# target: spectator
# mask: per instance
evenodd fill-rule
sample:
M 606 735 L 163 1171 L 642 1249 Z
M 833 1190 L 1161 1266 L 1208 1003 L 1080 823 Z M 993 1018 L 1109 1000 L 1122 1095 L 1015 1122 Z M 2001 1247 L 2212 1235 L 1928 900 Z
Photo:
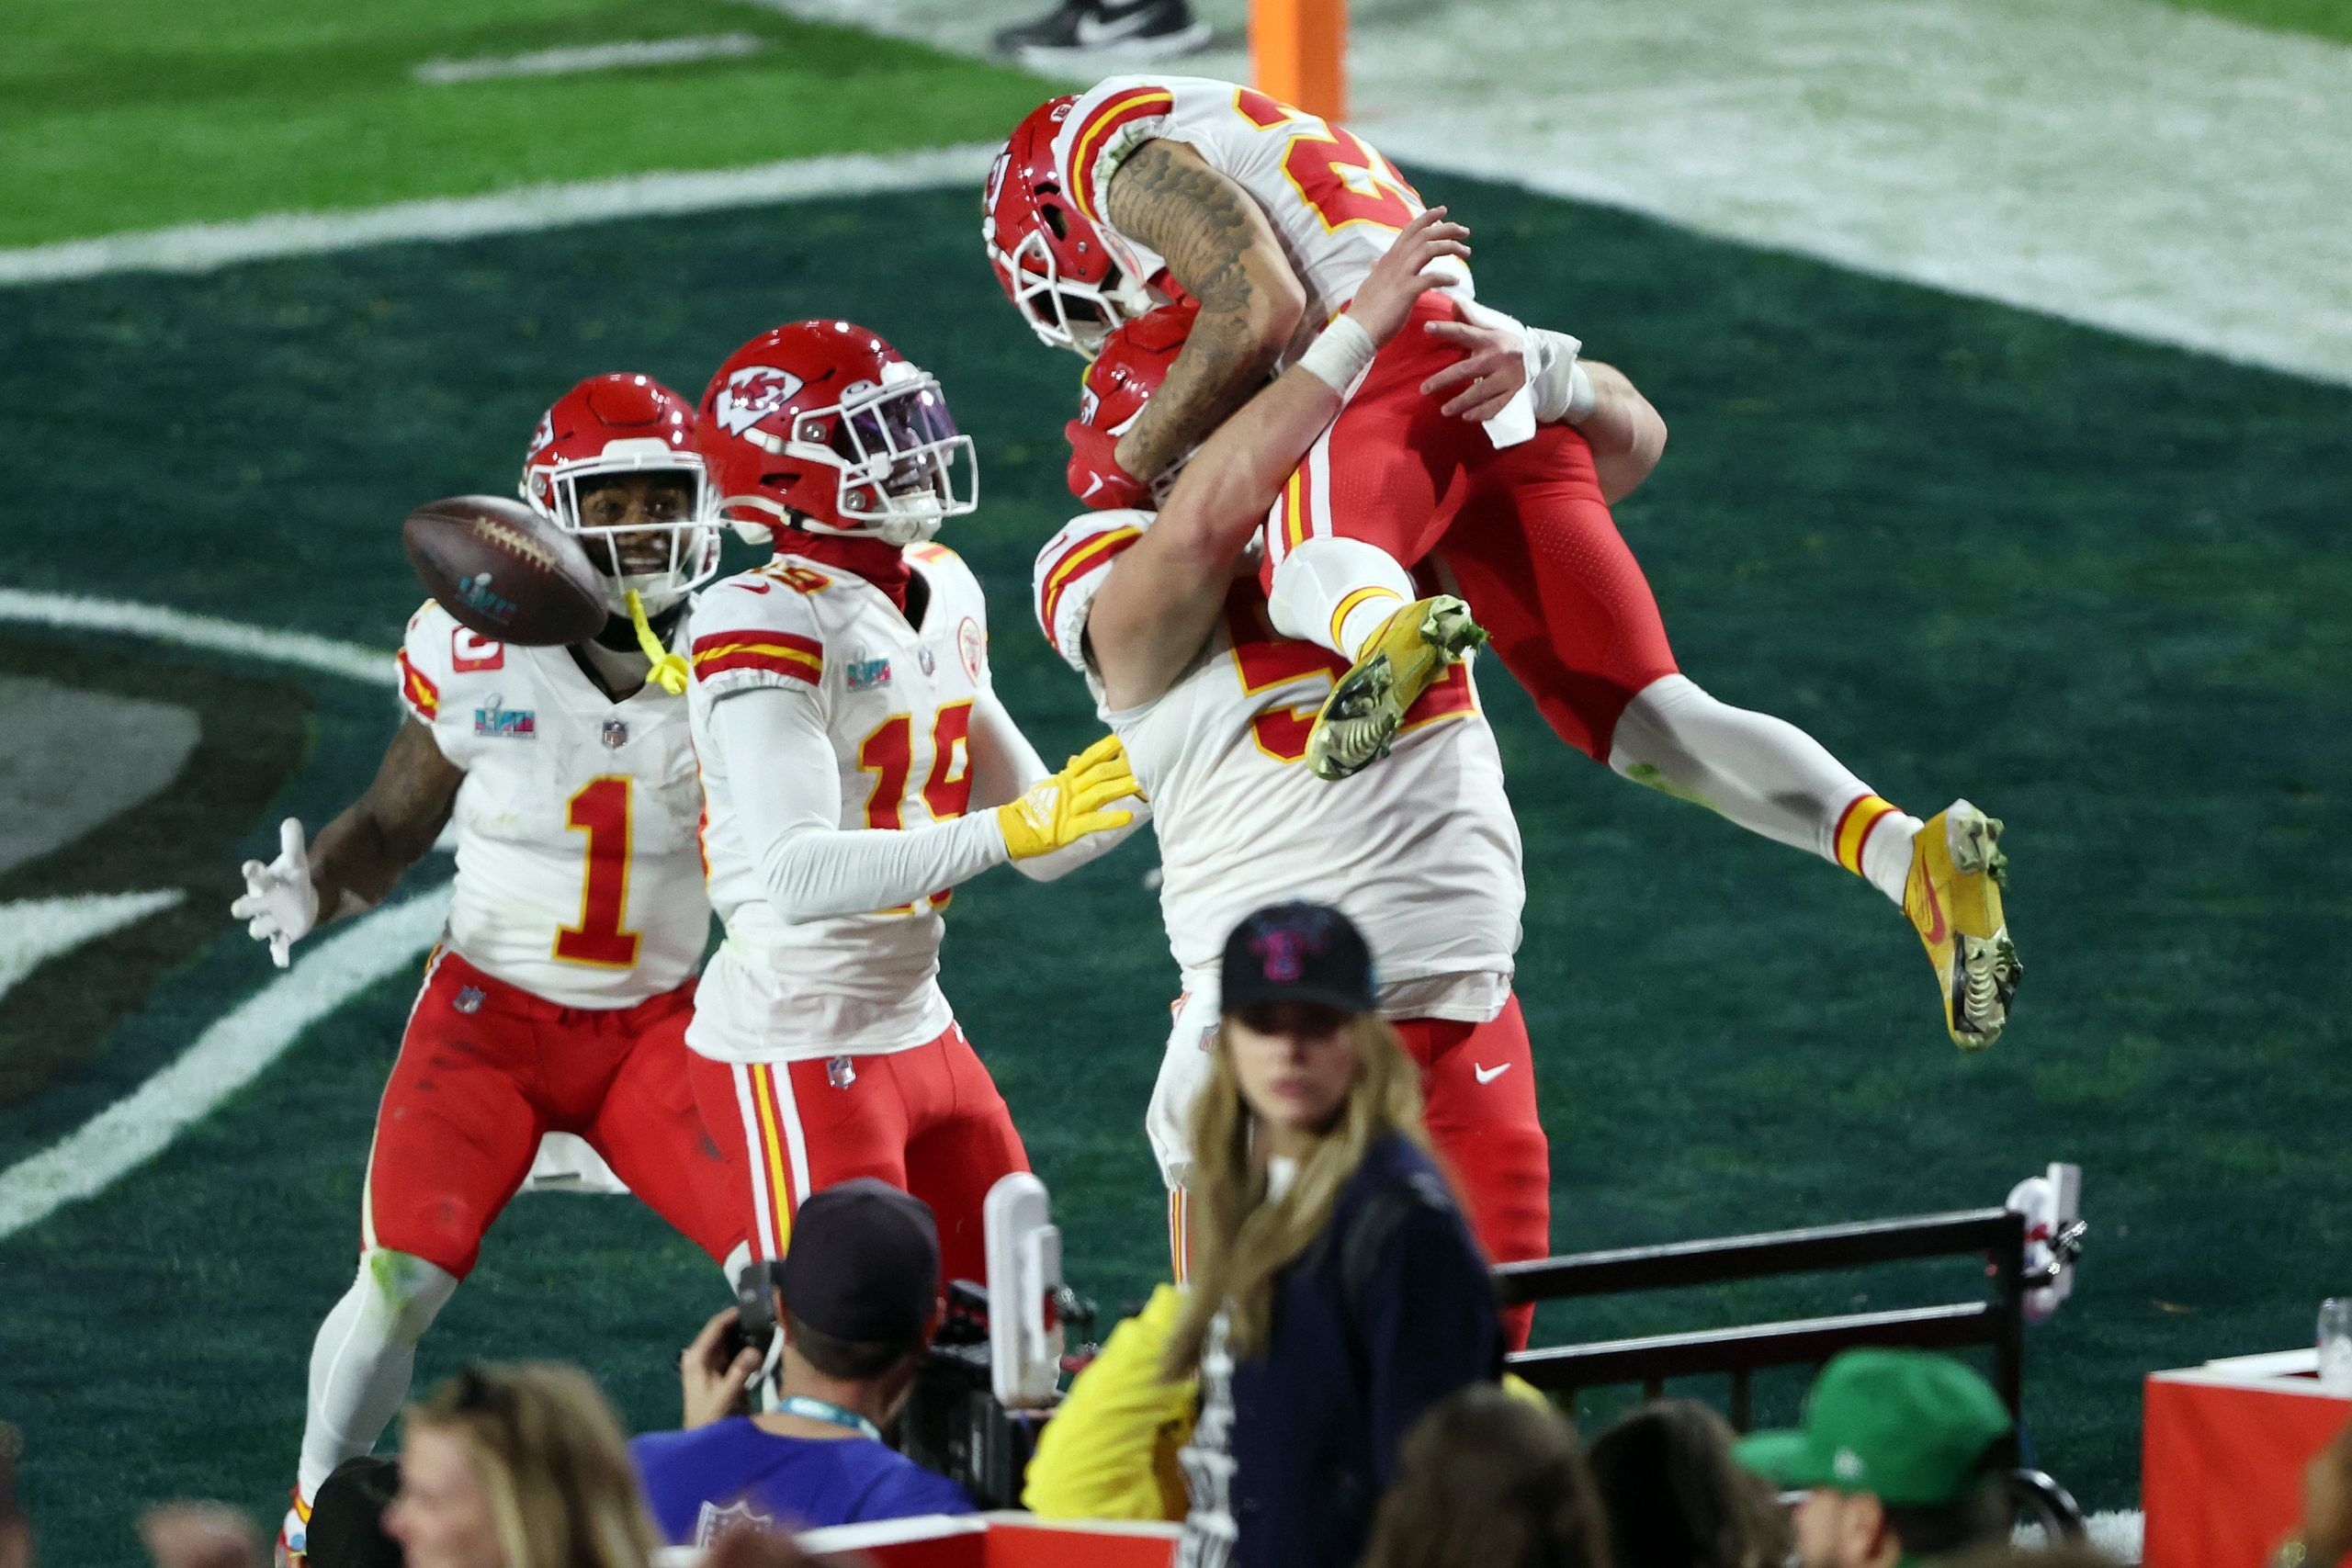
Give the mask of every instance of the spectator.
M 401 1546 L 385 1530 L 384 1515 L 399 1489 L 399 1470 L 396 1462 L 375 1456 L 360 1456 L 342 1461 L 320 1485 L 313 1502 L 306 1537 L 305 1568 L 400 1568 L 403 1562 Z
M 1148 1520 L 1182 1520 L 1185 1512 L 1184 1481 L 1177 1455 L 1193 1432 L 1197 1390 L 1193 1376 L 1170 1378 L 1164 1366 L 1169 1337 L 1182 1311 L 1182 1295 L 1175 1285 L 1157 1287 L 1143 1311 L 1117 1325 L 1094 1359 L 1079 1374 L 1042 1432 L 1025 1473 L 1022 1503 L 1043 1517 Z
M 1578 1451 L 1573 1429 L 1555 1410 L 1493 1387 L 1474 1384 L 1447 1397 L 1420 1419 L 1403 1442 L 1396 1482 L 1379 1505 L 1363 1568 L 1610 1568 L 1606 1519 L 1590 1469 Z
M 32 1527 L 17 1497 L 15 1485 L 16 1464 L 22 1452 L 21 1436 L 16 1427 L 0 1420 L 0 1568 L 31 1568 L 34 1561 Z
M 141 1516 L 138 1531 L 154 1568 L 263 1568 L 269 1559 L 259 1529 L 243 1512 L 219 1502 L 179 1501 L 149 1507 Z
M 1770 1568 L 1785 1561 L 1791 1546 L 1787 1519 L 1770 1484 L 1733 1461 L 1733 1429 L 1712 1408 L 1696 1401 L 1678 1400 L 1649 1404 L 1618 1422 L 1591 1444 L 1589 1458 L 1609 1521 L 1612 1555 L 1618 1568 Z
M 732 1307 L 712 1318 L 683 1357 L 684 1430 L 639 1437 L 630 1447 L 660 1528 L 673 1544 L 707 1545 L 718 1535 L 743 1525 L 812 1528 L 914 1516 L 974 1512 L 971 1498 L 954 1482 L 924 1471 L 881 1441 L 910 1393 L 936 1316 L 940 1259 L 934 1221 L 924 1202 L 876 1179 L 861 1179 L 818 1190 L 794 1214 L 789 1249 L 778 1269 L 775 1310 L 785 1334 L 775 1410 L 745 1416 L 747 1388 L 762 1364 L 757 1350 L 734 1348 Z
M 1255 911 L 1228 936 L 1222 959 L 1222 1011 L 1210 1077 L 1194 1104 L 1195 1269 L 1164 1368 L 1173 1378 L 1199 1369 L 1201 1414 L 1182 1460 L 1190 1498 L 1179 1568 L 1351 1568 L 1363 1553 L 1375 1501 L 1395 1478 L 1401 1438 L 1430 1406 L 1467 1384 L 1495 1380 L 1501 1365 L 1500 1326 L 1487 1267 L 1425 1144 L 1415 1069 L 1376 1007 L 1373 962 L 1360 931 L 1334 908 L 1290 903 Z
M 645 1568 L 659 1542 L 639 1495 L 616 1419 L 587 1375 L 571 1367 L 541 1363 L 505 1367 L 469 1367 L 407 1412 L 398 1493 L 384 1514 L 384 1529 L 401 1547 L 408 1568 Z
M 1750 1435 L 1734 1450 L 1740 1462 L 1781 1488 L 1805 1490 L 1792 1517 L 1801 1568 L 1893 1568 L 1999 1542 L 2010 1529 L 2003 1463 L 2014 1422 L 1996 1393 L 1975 1372 L 1948 1358 L 1906 1350 L 1858 1349 L 1840 1354 L 1825 1367 L 1808 1396 L 1798 1429 Z
M 2304 1468 L 2302 1517 L 2296 1531 L 2282 1543 L 2273 1561 L 2280 1568 L 2332 1568 L 2352 1553 L 2352 1425 L 2347 1427 Z

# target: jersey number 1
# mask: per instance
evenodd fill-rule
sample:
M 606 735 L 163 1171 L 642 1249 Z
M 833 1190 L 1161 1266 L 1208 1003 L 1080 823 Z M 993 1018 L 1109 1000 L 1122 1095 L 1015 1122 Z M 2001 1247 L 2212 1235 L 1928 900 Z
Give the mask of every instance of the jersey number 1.
M 631 848 L 632 779 L 626 775 L 599 775 L 573 795 L 569 802 L 567 827 L 586 835 L 585 874 L 581 912 L 577 924 L 559 930 L 553 950 L 557 960 L 605 967 L 629 967 L 636 962 L 640 934 L 623 929 Z

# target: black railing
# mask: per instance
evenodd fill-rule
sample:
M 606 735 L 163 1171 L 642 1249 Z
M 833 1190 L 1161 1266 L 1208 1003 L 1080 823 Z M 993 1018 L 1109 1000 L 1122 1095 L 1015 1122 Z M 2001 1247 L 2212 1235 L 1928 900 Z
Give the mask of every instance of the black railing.
M 1860 1268 L 1909 1260 L 1979 1254 L 1988 1261 L 1988 1294 L 1974 1300 L 1532 1349 L 1511 1356 L 1510 1370 L 1546 1393 L 1568 1394 L 1592 1387 L 1638 1382 L 1655 1398 L 1668 1378 L 1726 1373 L 1731 1380 L 1730 1418 L 1741 1431 L 1751 1426 L 1751 1381 L 1758 1371 L 1792 1365 L 1818 1365 L 1841 1350 L 1858 1347 L 1901 1347 L 1951 1350 L 1986 1346 L 1993 1355 L 1993 1383 L 2014 1414 L 2019 1407 L 2023 1316 L 2023 1218 L 2006 1209 L 1987 1209 L 1567 1256 L 1501 1266 L 1495 1273 L 1505 1301 L 1515 1304 Z

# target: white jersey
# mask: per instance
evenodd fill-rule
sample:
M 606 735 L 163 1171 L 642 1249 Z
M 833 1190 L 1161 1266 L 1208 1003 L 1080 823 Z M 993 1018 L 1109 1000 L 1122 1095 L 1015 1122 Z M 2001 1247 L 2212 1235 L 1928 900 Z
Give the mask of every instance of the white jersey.
M 429 600 L 410 620 L 398 660 L 401 701 L 465 776 L 456 795 L 457 872 L 447 932 L 448 946 L 481 970 L 562 1006 L 605 1010 L 629 1006 L 683 984 L 695 970 L 710 927 L 695 837 L 701 807 L 685 701 L 650 682 L 624 701 L 613 702 L 562 648 L 527 648 L 482 639 Z
M 1366 276 L 1424 203 L 1387 160 L 1352 133 L 1250 88 L 1203 77 L 1128 75 L 1110 78 L 1078 98 L 1057 135 L 1053 153 L 1065 187 L 1089 220 L 1135 253 L 1147 276 L 1160 265 L 1160 259 L 1110 221 L 1103 195 L 1112 175 L 1134 147 L 1153 139 L 1181 141 L 1249 194 L 1266 215 L 1308 298 L 1295 353 L 1351 299 Z M 1447 290 L 1466 300 L 1474 296 L 1468 269 L 1450 259 L 1437 265 L 1459 276 Z
M 1127 711 L 1103 711 L 1152 807 L 1162 862 L 1161 901 L 1170 941 L 1189 993 L 1212 997 L 1225 939 L 1244 916 L 1265 904 L 1300 897 L 1338 906 L 1363 931 L 1374 956 L 1385 1012 L 1487 1021 L 1506 1005 L 1524 899 L 1521 845 L 1493 734 L 1480 712 L 1468 663 L 1459 666 L 1416 704 L 1390 758 L 1339 784 L 1316 779 L 1304 761 L 1308 728 L 1346 662 L 1325 649 L 1273 633 L 1255 581 L 1238 581 L 1200 657 L 1162 697 Z M 1081 651 L 1087 611 L 1112 563 L 1149 525 L 1149 513 L 1108 511 L 1075 520 L 1037 558 L 1035 605 L 1040 625 L 1063 659 L 1093 681 Z
M 733 802 L 732 761 L 709 743 L 711 708 L 727 694 L 763 684 L 814 693 L 840 767 L 842 829 L 909 828 L 965 816 L 974 781 L 967 737 L 975 703 L 988 685 L 985 601 L 978 582 L 953 550 L 919 544 L 905 552 L 930 592 L 918 631 L 879 589 L 854 575 L 788 555 L 715 585 L 699 595 L 689 630 L 695 675 L 689 696 L 708 807 L 706 843 L 711 899 L 728 931 L 700 989 L 687 1043 L 703 1055 L 728 1061 L 772 1061 L 897 1051 L 927 1043 L 947 1030 L 953 1016 L 936 980 L 948 889 L 896 908 L 786 923 L 772 908 Z

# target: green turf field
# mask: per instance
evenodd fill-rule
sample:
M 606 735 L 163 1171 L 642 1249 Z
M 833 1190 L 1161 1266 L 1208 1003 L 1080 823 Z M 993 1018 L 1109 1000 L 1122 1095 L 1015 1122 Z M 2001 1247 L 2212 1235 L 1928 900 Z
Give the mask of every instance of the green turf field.
M 2338 42 L 2352 43 L 2352 0 L 2167 0 L 2185 8 L 2202 10 L 2251 25 L 2283 31 L 2300 32 Z
M 462 7 L 420 0 L 328 8 L 278 0 L 103 0 L 12 11 L 0 67 L 0 246 L 276 211 L 342 209 L 555 181 L 996 138 L 1037 99 L 1029 77 L 850 30 L 794 22 L 761 6 L 711 0 L 470 0 Z M 411 74 L 428 61 L 505 58 L 545 50 L 740 33 L 761 39 L 757 53 L 667 67 L 429 85 Z
M 1482 291 L 1631 369 L 1674 426 L 1666 466 L 1620 518 L 1653 576 L 1686 669 L 1720 694 L 1805 725 L 1885 793 L 1924 813 L 1962 792 L 2010 821 L 2013 920 L 2030 968 L 2016 1029 L 1987 1058 L 1947 1046 L 1917 942 L 1883 901 L 1843 874 L 1616 780 L 1553 743 L 1499 670 L 1487 681 L 1526 840 L 1531 893 L 1521 988 L 1541 1055 L 1563 1250 L 1991 1202 L 2052 1157 L 2085 1166 L 2093 1247 L 2075 1302 L 2028 1343 L 2028 1415 L 2042 1461 L 2096 1507 L 2136 1506 L 2138 1377 L 2146 1369 L 2301 1342 L 2352 1232 L 2329 1156 L 2347 1111 L 2344 781 L 2352 760 L 2352 564 L 2339 536 L 2351 395 L 1453 177 L 1422 182 L 1476 227 Z M 948 535 L 989 584 L 1000 687 L 1048 756 L 1090 737 L 1084 694 L 1029 627 L 1029 558 L 1063 513 L 1060 439 L 1077 363 L 1036 347 L 996 294 L 974 243 L 976 191 L 954 189 L 252 265 L 198 278 L 130 276 L 0 293 L 7 587 L 111 595 L 389 648 L 417 597 L 392 529 L 418 499 L 507 486 L 537 412 L 582 374 L 639 367 L 687 390 L 752 332 L 804 313 L 858 316 L 940 373 L 981 451 L 989 508 Z M 0 70 L 0 245 L 569 179 L 991 139 L 1041 95 L 1027 77 L 718 0 L 400 0 L 364 8 L 109 0 L 17 16 Z M 0 1246 L 0 1416 L 26 1427 L 28 1492 L 49 1562 L 129 1561 L 136 1505 L 176 1493 L 226 1496 L 273 1520 L 290 1476 L 311 1334 L 349 1277 L 368 1124 L 413 984 L 405 974 L 369 989 L 150 1167 Z M 396 717 L 388 694 L 333 677 L 121 636 L 53 636 L 0 621 L 0 676 L 181 706 L 202 730 L 170 789 L 78 841 L 0 874 L 0 911 L 23 900 L 166 887 L 180 905 L 31 972 L 0 1009 L 0 1172 L 133 1091 L 275 971 L 222 914 L 240 857 L 269 852 L 281 814 L 319 824 L 363 784 Z M 956 899 L 945 980 L 1057 1192 L 1074 1280 L 1112 1305 L 1139 1296 L 1161 1269 L 1159 1185 L 1139 1127 L 1173 986 L 1139 844 L 1055 887 L 989 877 Z M 591 1367 L 639 1427 L 674 1419 L 671 1356 L 716 1296 L 708 1266 L 630 1201 L 536 1196 L 516 1204 L 422 1352 L 422 1380 L 473 1356 L 566 1355 Z M 1973 1290 L 1965 1269 L 1686 1294 L 1548 1315 L 1544 1336 L 1587 1337 L 1900 1303 L 1902 1291 Z M 754 54 L 658 70 L 424 85 L 418 63 L 723 32 L 756 35 Z M 2205 0 L 2241 20 L 2352 39 L 2344 0 Z M 1792 1410 L 1797 1380 L 1781 1379 L 1758 1415 Z
M 1990 1056 L 1964 1060 L 1947 1045 L 1909 930 L 1854 880 L 1615 779 L 1552 743 L 1498 671 L 1487 682 L 1528 847 L 1531 890 L 1521 987 L 1541 1054 L 1564 1249 L 1985 1203 L 2054 1156 L 2085 1165 L 2094 1247 L 2075 1302 L 2029 1345 L 2029 1414 L 2043 1461 L 2098 1506 L 2135 1503 L 2138 1377 L 2146 1369 L 2301 1340 L 2351 1235 L 2332 1147 L 2347 1113 L 2342 782 L 2352 761 L 2339 482 L 2349 395 L 1691 236 L 1629 217 L 1448 180 L 1441 189 L 1479 231 L 1481 289 L 1534 317 L 1570 321 L 1646 386 L 1675 429 L 1665 468 L 1623 512 L 1690 672 L 1718 692 L 1808 726 L 1888 795 L 1928 811 L 1962 790 L 2011 822 L 2012 916 L 2031 969 L 2017 1025 Z M 771 321 L 823 310 L 868 320 L 942 375 L 983 454 L 989 506 L 950 536 L 990 585 L 1001 689 L 1049 755 L 1088 736 L 1084 695 L 1026 626 L 1029 557 L 1062 513 L 1058 437 L 1076 365 L 1031 343 L 978 264 L 965 189 L 244 266 L 200 278 L 126 277 L 0 295 L 0 402 L 22 412 L 0 479 L 17 497 L 7 555 L 12 584 L 165 604 L 390 647 L 417 595 L 391 531 L 416 499 L 505 484 L 539 407 L 582 373 L 641 367 L 692 391 L 730 346 Z M 0 1247 L 0 1412 L 28 1430 L 29 1499 L 54 1562 L 123 1557 L 135 1501 L 179 1493 L 220 1495 L 268 1514 L 289 1479 L 310 1336 L 348 1278 L 368 1123 L 411 988 L 396 978 L 317 1028 L 255 1086 L 143 1171 Z M 1138 1125 L 1173 986 L 1137 844 L 1070 884 L 989 877 L 957 900 L 945 979 L 1057 1195 L 1075 1280 L 1109 1303 L 1138 1296 L 1161 1268 L 1158 1186 Z M 427 1380 L 470 1356 L 567 1355 L 594 1368 L 639 1426 L 674 1416 L 669 1358 L 713 1300 L 707 1266 L 628 1201 L 535 1196 L 512 1210 L 421 1356 Z M 188 883 L 215 909 L 282 811 L 320 822 L 360 784 L 394 718 L 389 696 L 324 678 L 109 637 L 45 638 L 8 629 L 0 668 L 119 685 L 143 660 L 204 718 L 208 744 L 284 783 L 266 802 L 205 774 L 219 824 Z M 273 974 L 226 919 L 155 972 L 137 1009 L 40 1093 L 0 1109 L 0 1168 L 40 1148 L 148 1077 L 205 1023 Z M 1791 1283 L 1558 1314 L 1555 1337 L 1890 1303 L 1881 1283 Z M 0 881 L 0 898 L 122 886 L 103 834 L 82 848 L 83 879 L 38 864 Z

